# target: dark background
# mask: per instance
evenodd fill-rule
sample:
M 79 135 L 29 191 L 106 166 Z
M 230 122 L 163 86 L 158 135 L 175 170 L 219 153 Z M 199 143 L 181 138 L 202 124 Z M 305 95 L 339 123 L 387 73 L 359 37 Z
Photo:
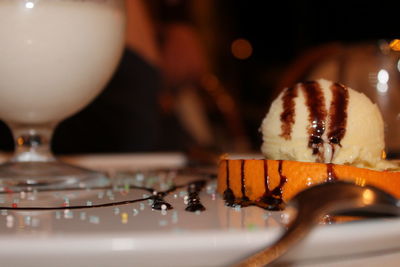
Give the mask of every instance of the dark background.
M 258 128 L 271 102 L 281 88 L 277 88 L 282 76 L 290 65 L 306 51 L 318 46 L 334 42 L 338 42 L 346 44 L 372 40 L 384 39 L 389 40 L 400 37 L 400 21 L 399 4 L 395 1 L 289 1 L 221 0 L 214 1 L 208 0 L 213 8 L 212 12 L 215 18 L 213 26 L 214 35 L 217 40 L 214 54 L 215 72 L 238 103 L 238 110 L 242 117 L 244 125 L 244 131 L 250 142 L 250 148 L 255 151 L 259 150 L 261 139 Z M 254 51 L 249 58 L 243 60 L 235 58 L 231 52 L 231 43 L 238 38 L 248 39 Z M 13 150 L 11 134 L 4 124 L 0 123 L 0 150 Z M 72 138 L 67 136 L 63 141 L 59 138 L 62 127 L 56 132 L 57 144 L 64 144 L 64 140 L 69 139 L 73 144 L 80 137 L 79 133 Z M 159 150 L 159 147 L 149 147 L 132 146 L 131 152 Z M 72 153 L 77 150 L 56 149 L 57 153 Z M 111 147 L 105 151 L 94 152 L 120 152 Z M 165 150 L 175 150 L 173 144 Z M 71 132 L 78 133 L 75 129 L 71 128 Z M 81 152 L 92 152 L 87 149 Z M 64 147 L 69 147 L 67 142 Z
M 254 149 L 258 149 L 261 139 L 257 130 L 266 111 L 272 99 L 281 88 L 276 88 L 281 76 L 289 65 L 305 51 L 324 44 L 335 42 L 346 44 L 383 39 L 389 40 L 400 36 L 400 21 L 399 6 L 398 1 L 261 1 L 226 0 L 221 2 L 219 8 L 223 17 L 221 26 L 231 35 L 230 40 L 237 38 L 244 38 L 250 41 L 254 50 L 251 57 L 245 60 L 234 59 L 232 55 L 226 56 L 222 64 L 222 70 L 230 70 L 221 72 L 227 81 L 234 76 L 231 88 L 236 93 L 241 105 L 248 135 L 250 136 Z M 225 50 L 229 50 L 227 42 Z

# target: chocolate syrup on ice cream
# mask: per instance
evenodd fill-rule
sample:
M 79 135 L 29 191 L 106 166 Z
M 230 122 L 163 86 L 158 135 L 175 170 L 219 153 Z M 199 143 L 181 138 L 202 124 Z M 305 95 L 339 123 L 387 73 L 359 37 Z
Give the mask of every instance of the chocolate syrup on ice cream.
M 332 98 L 328 111 L 326 107 L 326 99 L 319 83 L 315 81 L 307 81 L 309 82 L 299 83 L 295 87 L 286 89 L 282 97 L 283 110 L 280 116 L 282 130 L 281 135 L 284 139 L 288 140 L 291 138 L 292 128 L 295 121 L 295 100 L 298 96 L 298 88 L 301 88 L 305 99 L 305 104 L 309 112 L 308 118 L 309 122 L 308 130 L 309 136 L 308 147 L 312 150 L 312 154 L 317 156 L 317 162 L 331 162 L 333 158 L 336 146 L 341 146 L 340 142 L 345 135 L 346 131 L 348 102 L 349 96 L 348 89 L 344 86 L 338 83 L 333 83 L 330 88 L 332 94 Z M 331 148 L 330 159 L 326 159 L 324 151 L 325 150 L 324 143 L 329 144 Z M 324 134 L 327 136 L 324 141 Z

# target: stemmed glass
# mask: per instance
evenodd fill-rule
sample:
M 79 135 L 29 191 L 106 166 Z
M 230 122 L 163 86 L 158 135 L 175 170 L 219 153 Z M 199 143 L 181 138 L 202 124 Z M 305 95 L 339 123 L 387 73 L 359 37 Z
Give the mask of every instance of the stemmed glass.
M 125 21 L 125 4 L 123 0 L 0 0 L 0 118 L 11 128 L 15 142 L 15 152 L 11 159 L 0 166 L 0 189 L 59 188 L 107 183 L 106 176 L 102 173 L 66 164 L 59 161 L 51 154 L 50 143 L 53 131 L 59 122 L 82 109 L 98 95 L 111 77 L 121 57 L 124 45 Z

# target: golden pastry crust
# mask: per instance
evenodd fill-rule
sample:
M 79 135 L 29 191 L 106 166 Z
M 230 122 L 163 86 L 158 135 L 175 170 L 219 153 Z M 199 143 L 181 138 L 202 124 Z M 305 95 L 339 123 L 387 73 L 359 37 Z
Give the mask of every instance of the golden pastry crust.
M 285 203 L 301 191 L 313 185 L 335 180 L 350 181 L 362 186 L 367 185 L 372 185 L 382 189 L 400 199 L 400 171 L 380 171 L 345 165 L 279 160 L 247 159 L 233 159 L 221 158 L 218 170 L 218 192 L 222 194 L 226 193 L 227 189 L 230 189 L 236 199 L 247 199 L 251 201 L 259 201 L 263 198 L 268 197 L 281 198 Z

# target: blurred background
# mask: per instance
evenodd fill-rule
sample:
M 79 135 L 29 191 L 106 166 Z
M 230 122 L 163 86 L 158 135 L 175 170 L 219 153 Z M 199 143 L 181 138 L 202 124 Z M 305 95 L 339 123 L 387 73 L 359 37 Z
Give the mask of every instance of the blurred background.
M 183 151 L 191 153 L 224 152 L 258 152 L 262 140 L 258 129 L 272 101 L 283 88 L 308 79 L 325 78 L 340 82 L 364 92 L 378 104 L 384 113 L 390 155 L 396 156 L 400 150 L 400 112 L 399 55 L 388 47 L 388 41 L 400 36 L 398 8 L 391 1 L 367 1 L 351 3 L 347 1 L 256 1 L 234 0 L 128 0 L 127 48 L 116 74 L 103 93 L 85 110 L 61 123 L 55 133 L 53 146 L 56 153 L 132 152 L 155 151 Z M 13 150 L 11 136 L 5 126 L 1 125 L 0 149 Z
M 387 42 L 394 38 L 399 37 L 397 4 L 390 1 L 304 1 L 276 1 L 272 4 L 259 1 L 224 1 L 223 5 L 228 8 L 226 13 L 233 14 L 231 22 L 224 25 L 229 29 L 230 37 L 226 41 L 235 42 L 235 37 L 245 39 L 252 48 L 252 54 L 243 60 L 232 53 L 222 61 L 233 66 L 232 72 L 237 79 L 230 84 L 230 88 L 235 88 L 241 104 L 247 132 L 253 148 L 257 149 L 262 141 L 257 129 L 272 99 L 286 86 L 292 86 L 295 82 L 312 79 L 325 78 L 340 82 L 365 93 L 374 101 L 378 103 L 386 118 L 387 143 L 390 147 L 389 155 L 397 154 L 400 148 L 400 132 L 398 116 L 400 109 L 398 54 L 388 50 Z M 389 85 L 387 89 L 379 88 L 378 73 L 391 75 L 387 82 L 383 76 L 382 81 Z

